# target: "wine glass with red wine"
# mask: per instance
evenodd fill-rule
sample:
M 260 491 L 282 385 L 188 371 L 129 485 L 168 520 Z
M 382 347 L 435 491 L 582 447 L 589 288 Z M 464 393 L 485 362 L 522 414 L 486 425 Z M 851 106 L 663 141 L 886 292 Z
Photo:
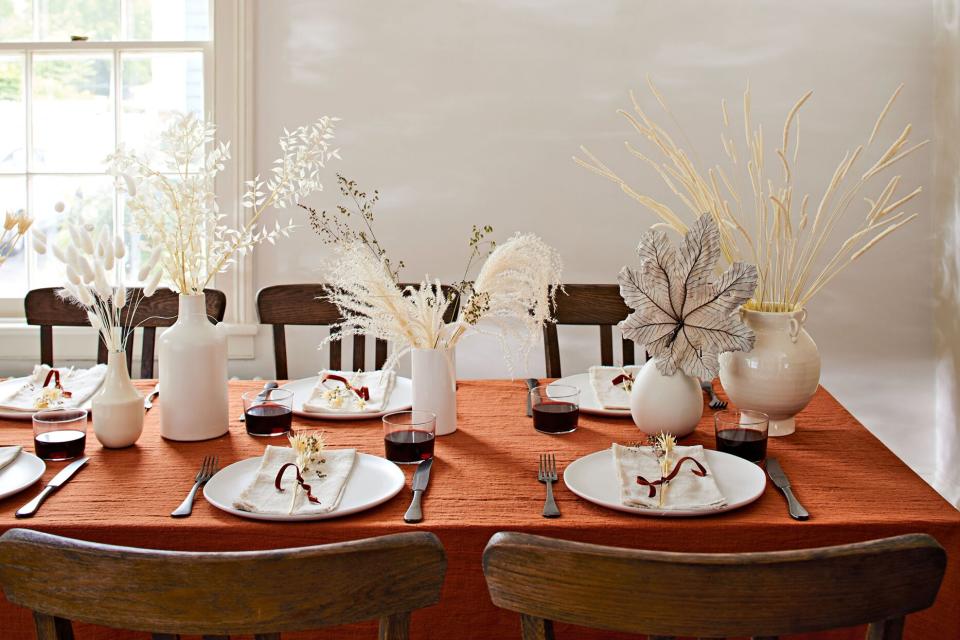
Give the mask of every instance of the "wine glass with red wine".
M 765 464 L 768 439 L 769 418 L 767 414 L 758 411 L 746 410 L 722 410 L 714 414 L 717 450 L 723 452 L 731 454 L 762 466 Z
M 392 413 L 383 416 L 385 455 L 386 459 L 399 464 L 414 464 L 432 458 L 434 454 L 434 449 L 436 425 L 436 415 L 430 412 L 413 410 Z
M 247 433 L 252 436 L 263 437 L 287 435 L 290 431 L 292 426 L 293 401 L 294 395 L 291 390 L 275 388 L 261 391 L 250 391 L 242 395 L 244 409 L 245 423 Z
M 562 434 L 574 432 L 577 428 L 579 415 L 579 389 L 573 386 L 556 384 L 535 387 L 530 390 L 530 398 L 534 429 L 542 433 L 553 434 Z
M 49 409 L 35 413 L 32 418 L 34 435 L 34 444 L 36 455 L 44 460 L 53 461 L 60 461 L 71 460 L 82 456 L 85 448 L 88 411 L 80 409 Z

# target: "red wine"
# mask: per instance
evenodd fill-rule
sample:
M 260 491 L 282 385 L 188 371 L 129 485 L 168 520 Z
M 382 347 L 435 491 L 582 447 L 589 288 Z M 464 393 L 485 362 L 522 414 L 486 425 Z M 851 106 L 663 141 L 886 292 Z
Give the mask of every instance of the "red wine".
M 752 462 L 760 463 L 766 459 L 767 435 L 760 431 L 752 429 L 741 429 L 736 428 L 719 430 L 716 435 L 717 449 L 722 452 L 728 453 Z
M 384 441 L 385 447 L 385 455 L 388 460 L 399 463 L 413 463 L 432 458 L 434 453 L 435 438 L 433 433 L 421 430 L 405 430 L 401 431 L 394 431 L 385 435 Z
M 286 406 L 267 402 L 248 408 L 245 412 L 245 422 L 247 433 L 254 436 L 271 436 L 287 434 L 291 429 L 292 423 L 292 409 Z
M 85 431 L 63 429 L 45 432 L 35 435 L 34 442 L 36 455 L 42 459 L 52 461 L 67 460 L 79 457 L 84 453 L 86 436 Z
M 579 413 L 578 405 L 570 402 L 556 401 L 548 401 L 533 405 L 533 425 L 536 430 L 544 433 L 555 434 L 569 433 L 577 429 Z

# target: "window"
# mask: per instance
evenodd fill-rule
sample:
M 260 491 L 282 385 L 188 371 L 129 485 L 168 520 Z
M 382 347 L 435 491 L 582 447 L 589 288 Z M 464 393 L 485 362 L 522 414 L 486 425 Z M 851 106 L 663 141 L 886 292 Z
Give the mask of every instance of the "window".
M 27 209 L 52 242 L 67 243 L 62 222 L 69 217 L 126 229 L 124 203 L 104 169 L 104 158 L 119 144 L 139 150 L 152 149 L 170 111 L 192 111 L 202 116 L 213 109 L 213 14 L 211 0 L 0 0 L 0 210 Z M 22 297 L 31 288 L 58 285 L 60 277 L 52 256 L 37 256 L 26 241 L 4 265 L 0 277 L 0 315 L 22 315 Z

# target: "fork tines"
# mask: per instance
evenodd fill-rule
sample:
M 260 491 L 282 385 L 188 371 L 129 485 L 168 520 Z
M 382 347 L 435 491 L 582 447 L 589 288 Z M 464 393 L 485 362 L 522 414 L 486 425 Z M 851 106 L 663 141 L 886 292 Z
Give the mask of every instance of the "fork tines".
M 547 481 L 556 482 L 558 478 L 556 466 L 555 454 L 540 454 L 538 477 L 539 481 Z
M 209 455 L 204 457 L 200 470 L 197 475 L 196 480 L 198 482 L 207 482 L 216 473 L 218 465 L 219 457 L 217 456 L 211 456 Z

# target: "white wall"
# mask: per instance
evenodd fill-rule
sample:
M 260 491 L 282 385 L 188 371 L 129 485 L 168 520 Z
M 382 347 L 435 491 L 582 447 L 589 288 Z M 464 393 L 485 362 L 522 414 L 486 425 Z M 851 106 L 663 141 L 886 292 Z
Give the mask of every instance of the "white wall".
M 865 140 L 880 109 L 899 81 L 907 85 L 883 132 L 890 136 L 910 120 L 917 140 L 932 138 L 936 74 L 934 5 L 914 0 L 785 3 L 775 0 L 732 3 L 691 1 L 414 0 L 397 3 L 345 0 L 291 1 L 260 4 L 256 43 L 258 165 L 265 168 L 273 157 L 276 132 L 326 113 L 341 116 L 342 172 L 382 194 L 377 225 L 392 255 L 406 260 L 409 279 L 425 273 L 452 280 L 460 270 L 471 223 L 492 223 L 501 239 L 516 230 L 533 230 L 563 252 L 567 282 L 613 282 L 621 265 L 632 262 L 638 235 L 655 220 L 611 185 L 574 165 L 570 158 L 583 143 L 651 195 L 670 200 L 661 183 L 622 147 L 630 132 L 614 110 L 628 105 L 628 89 L 638 90 L 648 111 L 658 111 L 643 82 L 647 73 L 657 81 L 702 162 L 719 161 L 720 97 L 737 106 L 748 80 L 752 87 L 754 116 L 771 136 L 779 135 L 785 113 L 805 90 L 815 91 L 803 114 L 799 187 L 818 196 L 844 152 Z M 809 330 L 823 353 L 823 383 L 926 478 L 934 475 L 935 373 L 933 301 L 935 242 L 944 220 L 932 208 L 934 148 L 930 147 L 900 167 L 906 185 L 923 185 L 926 191 L 913 206 L 923 215 L 865 257 L 810 304 Z M 257 285 L 313 280 L 327 250 L 307 228 L 287 244 L 256 255 Z M 461 377 L 504 376 L 503 362 L 479 341 L 458 353 Z M 594 334 L 561 332 L 566 371 L 582 370 L 597 358 Z M 308 375 L 322 363 L 313 336 L 302 335 L 292 350 L 291 375 Z M 261 358 L 245 371 L 269 372 L 269 335 L 260 337 Z M 337 198 L 331 174 L 329 191 L 309 200 L 316 208 L 332 207 Z M 537 351 L 529 361 L 532 375 L 543 373 L 542 355 Z M 837 237 L 854 226 L 855 209 Z

